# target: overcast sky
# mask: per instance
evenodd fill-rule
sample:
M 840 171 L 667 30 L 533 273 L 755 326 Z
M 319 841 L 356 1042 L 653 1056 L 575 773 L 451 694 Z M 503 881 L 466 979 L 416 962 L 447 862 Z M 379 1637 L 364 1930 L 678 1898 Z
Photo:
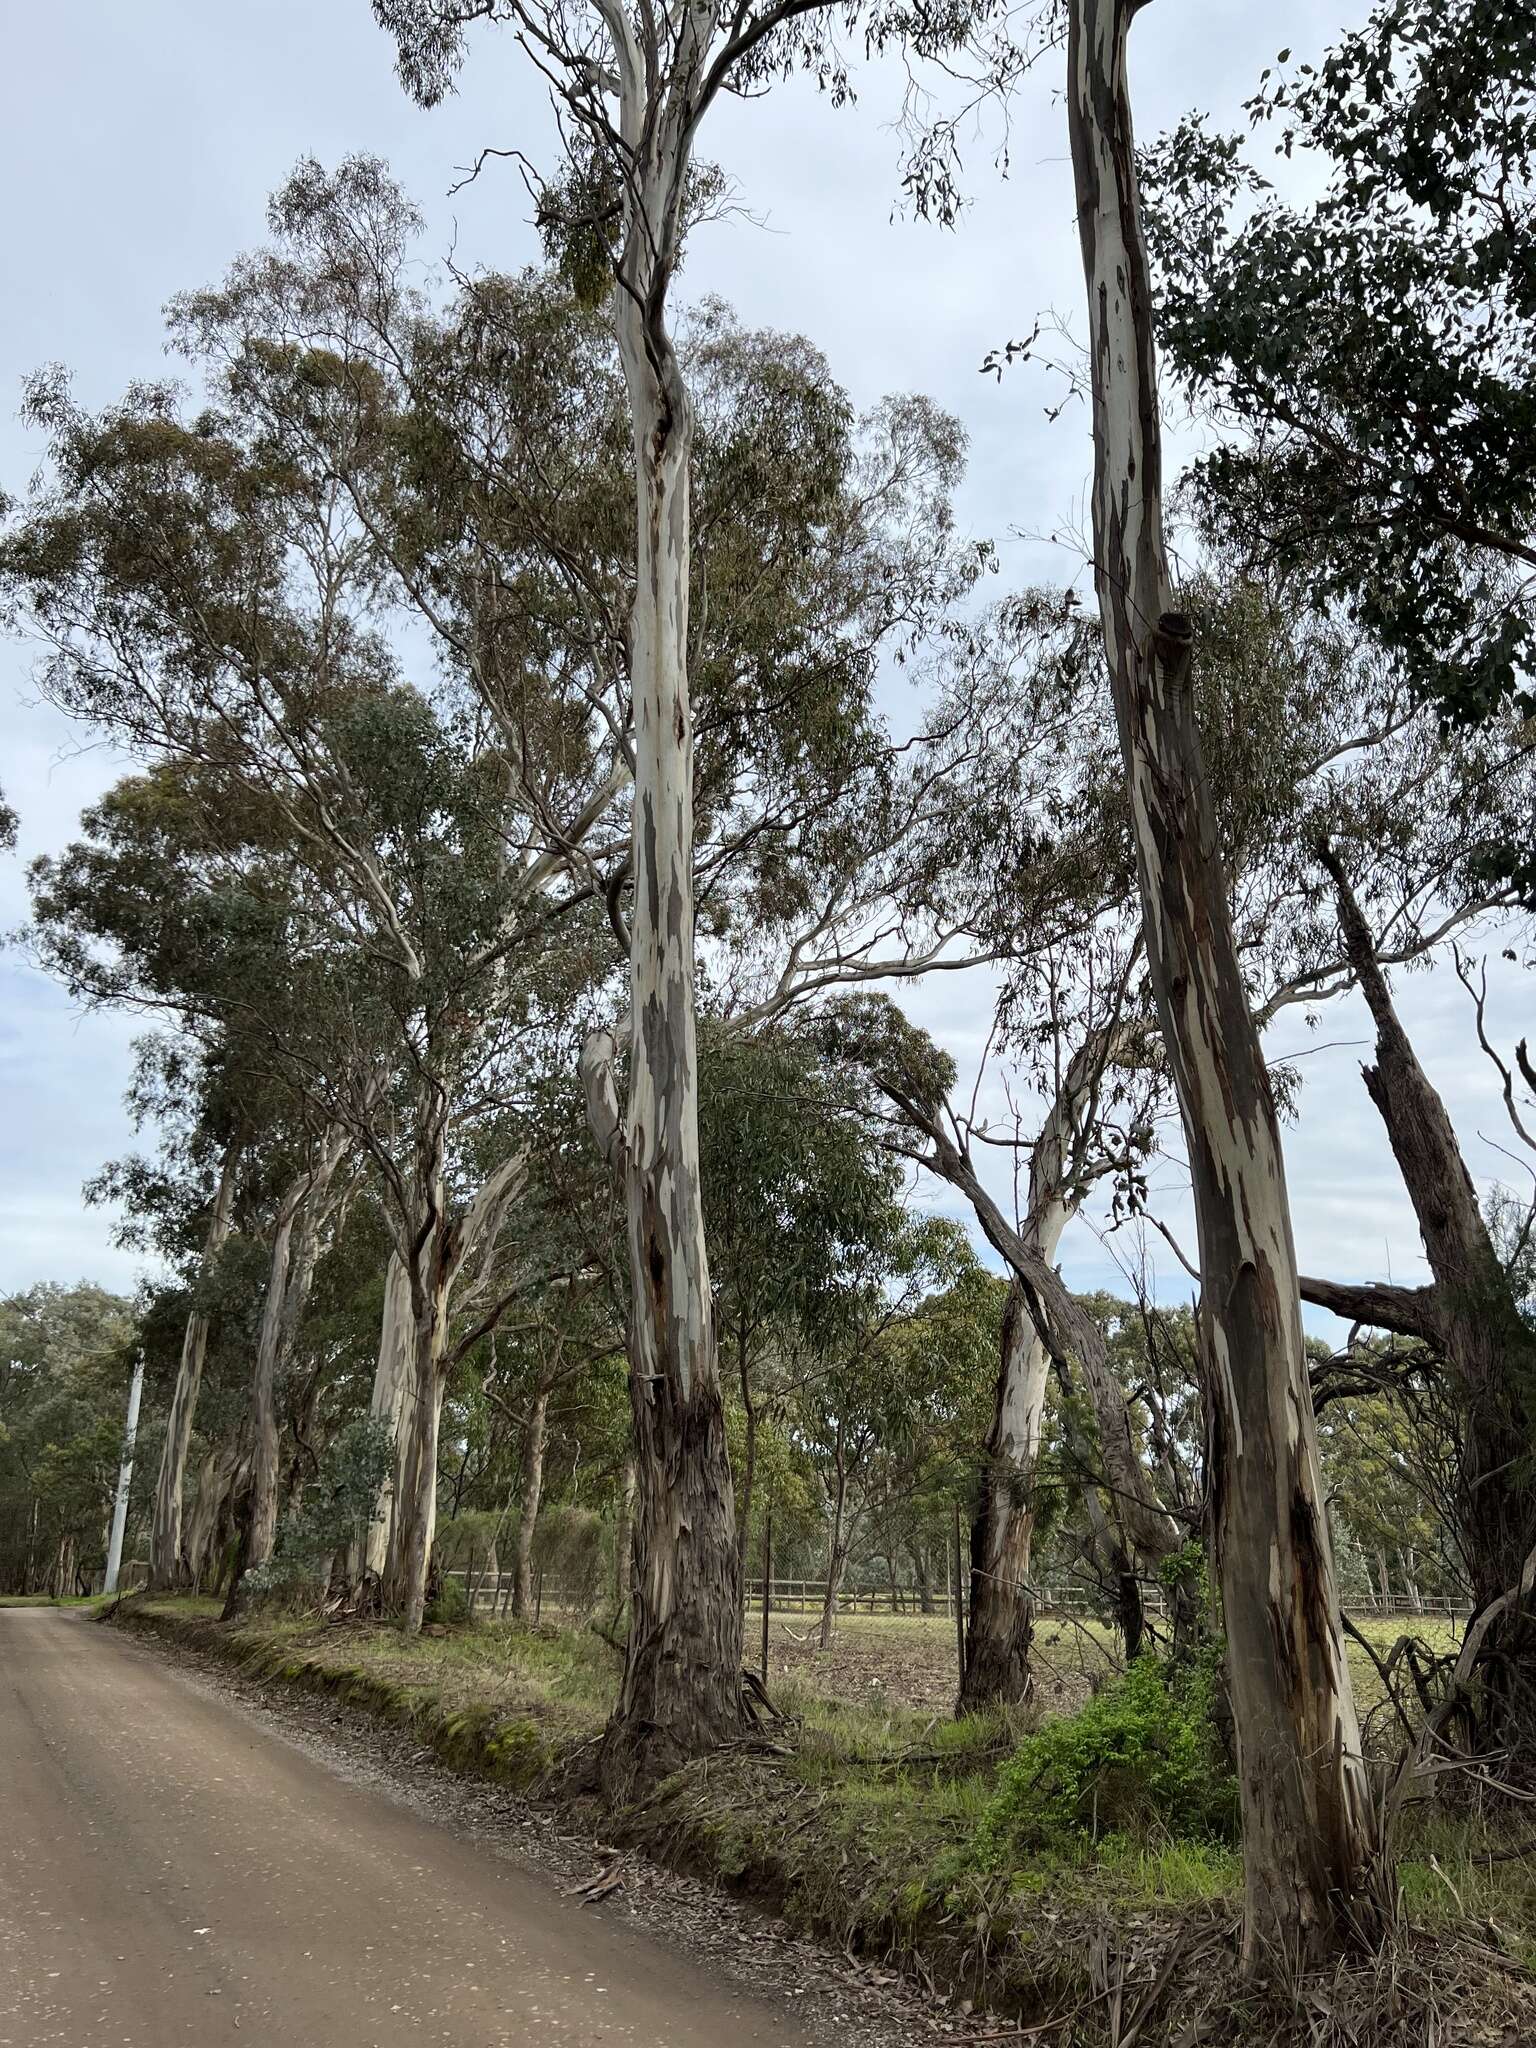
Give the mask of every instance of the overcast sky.
M 428 114 L 406 101 L 366 0 L 55 0 L 48 7 L 8 8 L 0 89 L 0 190 L 5 194 L 4 289 L 0 291 L 0 490 L 22 490 L 40 453 L 14 416 L 22 377 L 43 362 L 67 363 L 87 404 L 109 403 L 132 378 L 164 375 L 161 309 L 172 293 L 214 280 L 237 251 L 262 239 L 266 196 L 303 154 L 381 153 L 430 218 L 430 242 L 465 266 L 510 267 L 538 256 L 522 183 L 503 165 L 451 199 L 447 190 L 483 144 L 519 148 L 550 164 L 553 131 L 541 86 L 506 34 L 478 34 L 458 97 Z M 1030 369 L 996 382 L 977 373 L 983 357 L 1050 309 L 1072 316 L 1081 286 L 1055 66 L 1015 109 L 1006 182 L 993 170 L 998 134 L 971 137 L 966 152 L 972 207 L 952 234 L 897 217 L 896 80 L 887 72 L 859 80 L 859 104 L 836 111 L 802 83 L 712 113 L 703 150 L 733 177 L 744 212 L 698 234 L 683 281 L 684 296 L 718 291 L 751 323 L 809 333 L 859 404 L 893 390 L 924 390 L 959 414 L 972 437 L 962 521 L 1002 543 L 1003 577 L 1015 582 L 1074 573 L 1077 561 L 1050 536 L 1081 529 L 1089 452 L 1081 407 L 1046 421 L 1054 391 Z M 111 1218 L 82 1206 L 81 1181 L 133 1142 L 121 1104 L 135 1025 L 116 1016 L 82 1016 L 12 950 L 0 957 L 0 1287 L 83 1277 L 127 1287 L 136 1263 L 111 1245 Z M 1310 1036 L 1298 1018 L 1275 1033 L 1277 1053 L 1325 1040 L 1304 1062 L 1307 1084 L 1287 1148 L 1302 1266 L 1337 1277 L 1424 1277 L 1418 1233 L 1357 1068 L 1368 1036 L 1362 1005 L 1344 1003 Z M 1341 0 L 1161 0 L 1140 18 L 1133 45 L 1139 126 L 1147 136 L 1196 103 L 1229 121 L 1280 44 L 1311 54 L 1365 10 Z M 0 857 L 0 923 L 10 929 L 25 915 L 24 861 L 63 844 L 116 765 L 30 697 L 27 650 L 0 646 L 0 783 L 22 819 L 19 858 Z M 1502 1110 L 1452 975 L 1409 976 L 1399 994 L 1422 1057 L 1446 1095 L 1480 1179 L 1526 1177 L 1500 1153 Z M 985 1036 L 986 994 L 951 977 L 918 994 L 913 1007 L 967 1065 Z M 1080 1226 L 1063 1249 L 1069 1280 L 1108 1285 L 1135 1248 Z M 1496 1032 L 1506 1042 L 1528 1029 L 1523 979 L 1496 962 Z M 1173 1296 L 1187 1287 L 1165 1252 L 1156 1281 Z M 1187 1234 L 1182 1205 L 1170 1187 L 1167 1214 Z

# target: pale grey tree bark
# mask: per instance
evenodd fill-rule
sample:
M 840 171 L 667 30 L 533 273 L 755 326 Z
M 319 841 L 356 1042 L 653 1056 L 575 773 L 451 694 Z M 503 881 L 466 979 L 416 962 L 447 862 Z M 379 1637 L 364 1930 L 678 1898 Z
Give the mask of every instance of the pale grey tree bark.
M 621 0 L 597 0 L 612 46 L 625 170 L 623 242 L 613 299 L 614 326 L 630 404 L 637 518 L 637 576 L 630 632 L 634 759 L 628 1094 L 621 1120 L 612 1074 L 613 1042 L 605 1033 L 590 1041 L 583 1061 L 595 1135 L 625 1183 L 631 1286 L 629 1353 L 637 1478 L 632 1618 L 621 1690 L 604 1746 L 603 1772 L 611 1787 L 658 1772 L 735 1734 L 741 1721 L 742 1621 L 736 1590 L 735 1518 L 701 1196 L 694 963 L 693 723 L 688 678 L 692 408 L 667 322 L 666 293 L 681 252 L 692 137 L 706 95 L 706 67 L 719 16 L 711 4 L 679 8 L 665 50 L 641 46 Z
M 515 1545 L 512 1613 L 521 1620 L 527 1617 L 533 1606 L 533 1545 L 543 1488 L 546 1426 L 549 1400 L 549 1389 L 541 1385 L 535 1392 L 528 1411 L 521 1460 L 519 1515 Z
M 401 1420 L 410 1387 L 413 1359 L 410 1282 L 406 1267 L 398 1251 L 392 1251 L 387 1265 L 378 1354 L 369 1410 L 370 1418 L 387 1432 L 395 1450 L 394 1461 L 380 1488 L 374 1512 L 357 1550 L 351 1573 L 355 1583 L 366 1577 L 381 1581 L 388 1559 L 399 1478 Z
M 399 1615 L 406 1634 L 418 1634 L 423 1622 L 436 1514 L 439 1427 L 447 1377 L 452 1361 L 450 1338 L 455 1289 L 471 1252 L 493 1248 L 509 1205 L 527 1181 L 527 1159 L 521 1152 L 507 1158 L 487 1177 L 466 1209 L 456 1210 L 448 1195 L 446 1155 L 446 1102 L 439 1096 L 421 1117 L 411 1233 L 396 1240 L 409 1292 L 411 1367 L 400 1417 L 401 1438 L 384 1584 L 385 1608 Z
M 183 1500 L 186 1470 L 209 1335 L 209 1317 L 195 1308 L 187 1321 L 157 1479 L 150 1538 L 150 1589 L 156 1592 L 178 1590 L 187 1582 L 187 1563 L 183 1540 Z M 229 1235 L 240 1146 L 237 1138 L 226 1148 L 202 1257 L 201 1270 L 204 1279 L 215 1265 Z
M 1189 621 L 1174 611 L 1163 530 L 1161 455 L 1150 274 L 1142 233 L 1127 74 L 1127 34 L 1138 0 L 1069 0 L 1068 115 L 1088 307 L 1095 461 L 1093 520 L 1095 574 L 1132 813 L 1148 962 L 1191 1166 L 1202 1271 L 1200 1334 L 1208 1428 L 1211 1519 L 1227 1636 L 1244 1833 L 1246 1956 L 1305 1961 L 1369 1918 L 1375 1830 L 1339 1610 L 1303 1341 L 1296 1267 L 1278 1126 L 1264 1061 L 1241 979 L 1189 686 L 1192 639 Z
M 279 1504 L 279 1428 L 276 1390 L 304 1311 L 314 1266 L 314 1233 L 324 1215 L 333 1179 L 348 1147 L 348 1135 L 340 1125 L 332 1125 L 316 1143 L 313 1156 L 283 1192 L 274 1219 L 268 1279 L 251 1385 L 250 1426 L 252 1447 L 250 1508 L 239 1574 L 226 1602 L 226 1619 L 238 1610 L 244 1574 L 258 1570 L 271 1559 L 275 1547 Z M 298 1256 L 295 1252 L 296 1231 L 299 1235 Z M 300 1226 L 306 1209 L 309 1220 Z

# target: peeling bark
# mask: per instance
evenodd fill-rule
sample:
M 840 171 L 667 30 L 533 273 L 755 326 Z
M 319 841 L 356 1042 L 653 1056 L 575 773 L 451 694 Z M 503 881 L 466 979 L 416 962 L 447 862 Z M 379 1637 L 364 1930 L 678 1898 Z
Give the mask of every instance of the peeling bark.
M 637 522 L 636 586 L 630 628 L 635 768 L 633 810 L 628 1098 L 620 1131 L 611 1073 L 611 1043 L 584 1062 L 594 1132 L 603 1153 L 624 1174 L 631 1281 L 629 1356 L 637 1480 L 632 1618 L 620 1695 L 604 1741 L 601 1770 L 610 1792 L 664 1772 L 738 1733 L 741 1721 L 742 1616 L 737 1591 L 736 1522 L 702 1209 L 694 973 L 693 725 L 688 678 L 692 408 L 667 324 L 666 294 L 680 251 L 690 148 L 714 17 L 709 7 L 682 9 L 665 47 L 642 55 L 622 6 L 601 8 L 613 42 L 623 140 L 630 157 L 613 320 L 631 413 Z
M 402 1436 L 401 1422 L 410 1387 L 414 1356 L 409 1275 L 398 1252 L 393 1252 L 387 1267 L 379 1346 L 369 1412 L 371 1419 L 387 1431 L 395 1449 L 393 1466 L 381 1486 L 374 1513 L 358 1549 L 351 1576 L 358 1583 L 366 1576 L 382 1581 L 389 1555 L 399 1477 Z
M 956 1145 L 937 1116 L 884 1082 L 887 1093 L 931 1145 L 924 1163 L 967 1197 L 985 1236 L 1011 1270 L 1044 1351 L 1069 1392 L 1080 1374 L 1094 1413 L 1099 1441 L 1075 1446 L 1083 1465 L 1102 1477 L 1117 1529 L 1124 1534 L 1125 1569 L 1134 1577 L 1135 1562 L 1154 1575 L 1162 1562 L 1183 1546 L 1183 1531 L 1162 1503 L 1137 1452 L 1128 1404 L 1113 1370 L 1104 1333 L 1066 1287 L 1041 1247 L 1048 1242 L 1053 1252 L 1066 1216 L 1055 1222 L 1050 1201 L 1020 1229 L 1011 1224 L 978 1177 L 970 1157 Z
M 209 1334 L 209 1318 L 199 1310 L 188 1316 L 157 1480 L 150 1539 L 150 1589 L 155 1592 L 180 1590 L 189 1580 L 183 1540 L 183 1499 L 185 1476 Z M 230 1231 L 239 1143 L 234 1140 L 226 1150 L 201 1261 L 202 1276 L 206 1278 L 222 1251 Z
M 1212 1526 L 1227 1636 L 1245 1845 L 1245 1955 L 1305 1962 L 1371 1919 L 1367 1889 L 1376 1841 L 1335 1583 L 1301 1325 L 1298 1283 L 1278 1126 L 1262 1054 L 1242 983 L 1189 685 L 1192 629 L 1174 610 L 1162 527 L 1161 456 L 1150 275 L 1143 241 L 1126 66 L 1127 33 L 1137 0 L 1069 0 L 1068 113 L 1090 324 L 1095 460 L 1093 523 L 1096 581 L 1132 813 L 1149 969 L 1189 1152 L 1203 1277 L 1199 1326 L 1208 1433 Z
M 1034 1610 L 1029 1575 L 1034 1513 L 1030 1495 L 1039 1446 L 1050 1360 L 1017 1286 L 1010 1289 L 1002 1332 L 1002 1353 L 993 1419 L 984 1450 L 980 1495 L 970 1533 L 970 1594 L 958 1711 L 963 1714 L 1027 1698 L 1031 1683 L 1029 1657 Z
M 402 1428 L 388 1552 L 383 1577 L 384 1607 L 399 1616 L 406 1634 L 419 1634 L 424 1615 L 437 1505 L 437 1457 L 440 1417 L 451 1359 L 450 1332 L 454 1288 L 472 1251 L 492 1246 L 505 1209 L 527 1180 L 526 1155 L 513 1155 L 490 1174 L 467 1209 L 456 1215 L 450 1208 L 446 1177 L 447 1100 L 440 1089 L 430 1082 L 423 1084 L 408 1243 L 398 1246 L 409 1292 L 410 1371 L 401 1413 Z

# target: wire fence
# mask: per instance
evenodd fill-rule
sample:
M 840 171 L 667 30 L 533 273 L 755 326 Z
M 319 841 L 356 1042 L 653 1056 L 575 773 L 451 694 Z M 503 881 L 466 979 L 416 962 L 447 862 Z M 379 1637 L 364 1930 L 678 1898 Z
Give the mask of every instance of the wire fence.
M 838 1590 L 834 1611 L 841 1616 L 873 1616 L 955 1619 L 957 1602 L 963 1615 L 966 1595 L 951 1588 L 865 1588 L 844 1586 Z M 1463 1623 L 1470 1611 L 1466 1603 L 1440 1597 L 1403 1595 L 1347 1597 L 1344 1610 L 1353 1619 L 1400 1618 L 1425 1622 Z M 821 1614 L 826 1603 L 826 1580 L 775 1578 L 767 1584 L 771 1614 Z M 478 1573 L 458 1569 L 443 1575 L 464 1584 L 467 1599 L 473 1587 L 476 1613 L 503 1612 L 511 1602 L 512 1573 Z M 1035 1612 L 1091 1618 L 1102 1606 L 1087 1588 L 1075 1585 L 1035 1587 Z M 534 1612 L 580 1612 L 594 1607 L 590 1588 L 574 1588 L 536 1576 L 531 1592 Z M 764 1583 L 760 1578 L 746 1582 L 745 1610 L 761 1615 L 764 1604 Z M 1166 1600 L 1159 1589 L 1144 1590 L 1145 1611 L 1154 1616 L 1167 1614 Z

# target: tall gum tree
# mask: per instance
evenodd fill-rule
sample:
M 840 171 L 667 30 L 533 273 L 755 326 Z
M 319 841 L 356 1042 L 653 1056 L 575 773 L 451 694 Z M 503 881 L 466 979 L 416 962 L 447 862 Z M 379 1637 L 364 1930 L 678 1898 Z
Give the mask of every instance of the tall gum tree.
M 627 1092 L 620 1109 L 612 1034 L 590 1039 L 582 1063 L 596 1140 L 626 1188 L 632 1299 L 630 1350 L 637 1473 L 632 1620 L 621 1692 L 604 1747 L 603 1774 L 611 1786 L 663 1770 L 732 1736 L 740 1726 L 741 1617 L 736 1595 L 735 1518 L 706 1247 L 699 1161 L 695 972 L 694 715 L 689 691 L 690 469 L 693 411 L 671 332 L 668 301 L 690 215 L 709 179 L 694 166 L 699 125 L 719 92 L 765 81 L 787 58 L 790 25 L 806 37 L 818 0 L 772 0 L 758 7 L 693 0 L 669 13 L 602 0 L 589 7 L 449 0 L 375 0 L 375 14 L 399 42 L 403 83 L 424 101 L 441 97 L 461 57 L 466 22 L 487 18 L 511 24 L 553 85 L 578 139 L 565 181 L 550 188 L 544 213 L 571 250 L 612 271 L 611 312 L 628 394 L 633 435 L 637 573 L 628 635 L 634 730 Z
M 1142 229 L 1127 70 L 1127 37 L 1137 0 L 1070 0 L 1067 109 L 1089 315 L 1094 444 L 1093 529 L 1095 574 L 1132 814 L 1149 971 L 1181 1115 L 1193 1182 L 1202 1278 L 1200 1329 L 1213 1535 L 1225 1620 L 1244 1835 L 1246 1960 L 1317 1958 L 1370 1920 L 1374 1823 L 1338 1603 L 1301 1324 L 1298 1281 L 1276 1111 L 1239 964 L 1189 688 L 1194 636 L 1188 618 L 1174 611 L 1162 523 L 1161 456 L 1151 283 Z
M 185 1477 L 209 1337 L 209 1318 L 205 1309 L 196 1305 L 189 1313 L 166 1425 L 165 1438 L 156 1483 L 150 1535 L 150 1587 L 152 1591 L 179 1591 L 188 1581 L 188 1562 L 183 1536 Z M 216 1263 L 230 1232 L 240 1143 L 237 1137 L 226 1146 L 202 1253 L 201 1270 L 205 1278 Z

